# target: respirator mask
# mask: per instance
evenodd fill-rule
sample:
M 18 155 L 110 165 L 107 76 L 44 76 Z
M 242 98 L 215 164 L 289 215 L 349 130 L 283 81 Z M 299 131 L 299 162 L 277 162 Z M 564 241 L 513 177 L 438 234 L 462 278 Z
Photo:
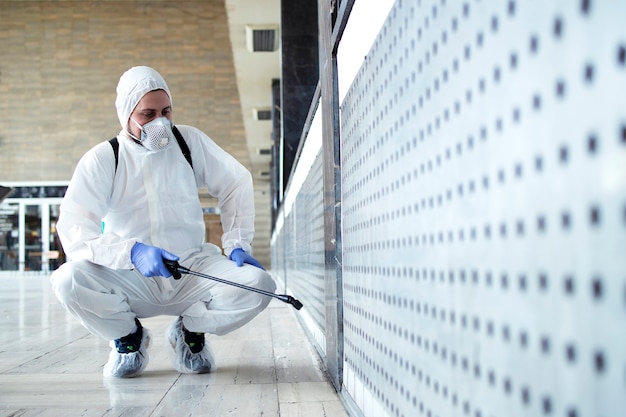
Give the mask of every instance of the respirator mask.
M 161 150 L 165 148 L 175 139 L 173 134 L 172 127 L 173 125 L 171 121 L 165 117 L 159 117 L 147 123 L 142 126 L 131 117 L 130 119 L 137 125 L 141 131 L 141 138 L 137 138 L 129 132 L 130 135 L 137 140 L 147 149 L 153 151 Z

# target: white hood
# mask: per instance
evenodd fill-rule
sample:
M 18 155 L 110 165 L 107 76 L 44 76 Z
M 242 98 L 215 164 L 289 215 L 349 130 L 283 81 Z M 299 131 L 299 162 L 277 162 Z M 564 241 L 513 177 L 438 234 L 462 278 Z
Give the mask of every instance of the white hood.
M 126 129 L 130 115 L 144 95 L 151 91 L 158 90 L 164 90 L 170 98 L 170 103 L 172 102 L 171 93 L 163 77 L 155 69 L 145 66 L 138 66 L 129 69 L 121 76 L 116 90 L 117 94 L 115 105 L 116 105 L 117 113 L 122 129 Z

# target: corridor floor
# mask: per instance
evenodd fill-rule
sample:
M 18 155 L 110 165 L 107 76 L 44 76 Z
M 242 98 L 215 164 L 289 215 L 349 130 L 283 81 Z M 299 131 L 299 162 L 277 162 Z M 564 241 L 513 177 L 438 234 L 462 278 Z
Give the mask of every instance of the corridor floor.
M 141 377 L 129 379 L 106 379 L 102 377 L 102 368 L 108 358 L 109 344 L 91 335 L 72 317 L 63 310 L 50 290 L 47 275 L 16 275 L 0 277 L 0 416 L 171 416 L 314 417 L 339 417 L 347 415 L 336 393 L 323 371 L 321 362 L 295 317 L 296 311 L 286 304 L 274 299 L 267 309 L 246 326 L 226 336 L 208 338 L 216 357 L 217 371 L 202 375 L 181 375 L 172 368 L 165 347 L 164 332 L 174 317 L 159 317 L 142 320 L 143 325 L 153 332 L 149 366 Z

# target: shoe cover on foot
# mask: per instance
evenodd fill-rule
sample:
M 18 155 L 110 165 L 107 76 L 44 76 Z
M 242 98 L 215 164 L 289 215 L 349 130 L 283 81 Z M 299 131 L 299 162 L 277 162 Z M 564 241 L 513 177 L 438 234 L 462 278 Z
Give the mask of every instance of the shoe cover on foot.
M 197 353 L 193 353 L 185 342 L 182 320 L 179 316 L 169 328 L 167 332 L 167 338 L 169 342 L 169 355 L 174 367 L 178 372 L 188 374 L 199 373 L 207 373 L 215 369 L 215 362 L 211 350 L 206 341 L 202 350 Z
M 146 328 L 142 328 L 142 338 L 139 351 L 130 353 L 118 353 L 115 346 L 114 341 L 110 341 L 111 350 L 108 361 L 103 370 L 103 375 L 106 377 L 129 378 L 138 376 L 143 372 L 149 362 L 148 349 L 151 339 L 150 331 Z

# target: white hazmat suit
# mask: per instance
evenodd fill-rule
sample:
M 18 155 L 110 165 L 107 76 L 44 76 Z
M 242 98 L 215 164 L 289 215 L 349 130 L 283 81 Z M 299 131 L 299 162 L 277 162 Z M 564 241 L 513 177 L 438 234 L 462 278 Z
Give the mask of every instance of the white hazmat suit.
M 193 270 L 274 293 L 276 287 L 268 273 L 259 268 L 245 264 L 241 267 L 223 255 L 221 249 L 204 241 L 205 226 L 197 188 L 205 188 L 218 199 L 223 230 L 222 243 L 227 256 L 237 247 L 250 252 L 254 229 L 254 204 L 251 175 L 245 168 L 198 129 L 188 126 L 177 126 L 191 152 L 193 168 L 186 160 L 177 142 L 172 140 L 164 150 L 152 151 L 130 139 L 126 131 L 130 115 L 141 98 L 150 91 L 162 89 L 172 98 L 166 83 L 156 71 L 147 67 L 134 67 L 125 73 L 118 84 L 116 106 L 122 129 L 117 137 L 119 144 L 119 161 L 116 169 L 113 149 L 108 142 L 100 143 L 87 152 L 78 163 L 61 206 L 57 231 L 69 260 L 51 275 L 51 283 L 61 303 L 80 320 L 89 331 L 108 340 L 117 339 L 135 330 L 135 318 L 163 315 L 181 316 L 185 328 L 190 331 L 223 335 L 244 325 L 266 307 L 271 298 L 205 279 L 185 275 L 179 280 L 157 276 L 147 278 L 137 271 L 131 260 L 131 250 L 137 242 L 162 248 L 180 257 L 179 263 Z

